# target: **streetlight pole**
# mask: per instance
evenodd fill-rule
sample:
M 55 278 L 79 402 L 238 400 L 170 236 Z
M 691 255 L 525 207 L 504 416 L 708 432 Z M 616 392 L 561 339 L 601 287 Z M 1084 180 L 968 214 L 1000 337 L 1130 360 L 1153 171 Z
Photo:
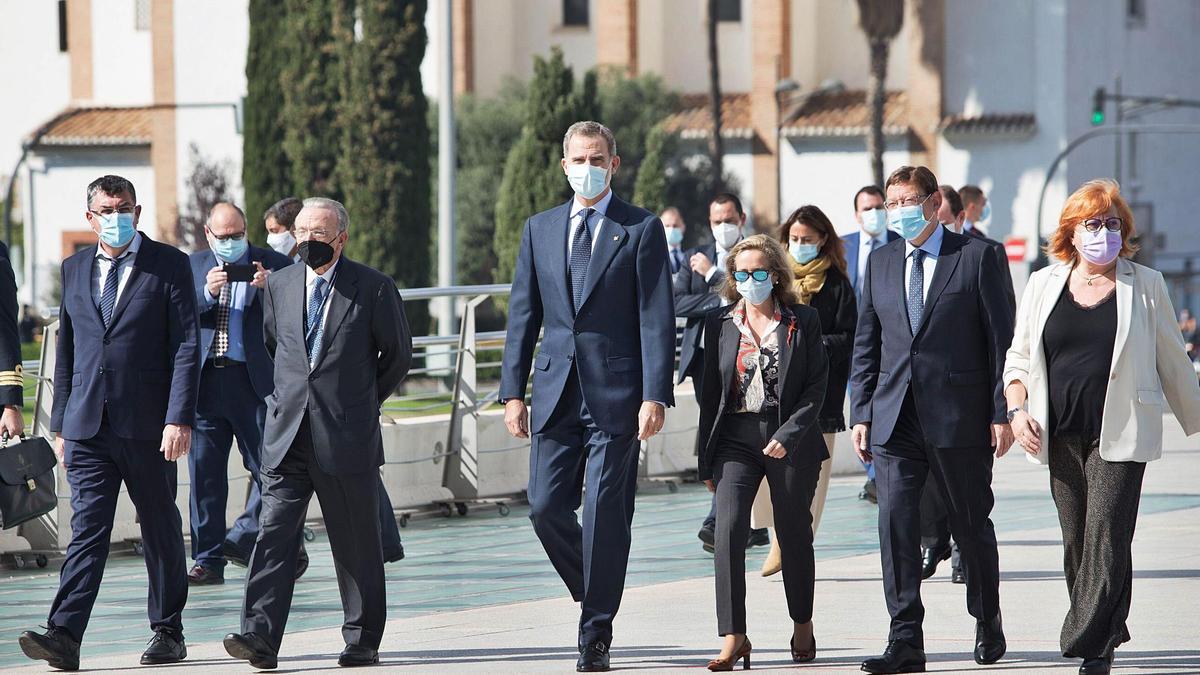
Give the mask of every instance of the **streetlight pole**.
M 438 260 L 437 285 L 441 287 L 453 286 L 455 278 L 455 227 L 454 216 L 455 194 L 456 142 L 454 108 L 454 51 L 452 22 L 454 0 L 441 0 L 442 11 L 439 23 L 439 45 L 442 57 L 439 75 L 438 180 Z M 436 307 L 439 334 L 448 335 L 454 333 L 454 298 L 438 298 Z

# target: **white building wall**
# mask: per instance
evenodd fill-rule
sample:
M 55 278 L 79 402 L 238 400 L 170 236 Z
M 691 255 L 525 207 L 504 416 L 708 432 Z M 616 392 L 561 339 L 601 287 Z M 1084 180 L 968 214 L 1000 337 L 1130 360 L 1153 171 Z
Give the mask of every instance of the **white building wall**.
M 110 106 L 143 105 L 153 101 L 151 34 L 147 23 L 145 29 L 137 29 L 135 10 L 137 3 L 132 0 L 92 0 L 91 19 L 93 79 L 93 104 Z M 209 51 L 213 51 L 211 45 L 213 35 L 217 33 L 217 27 L 210 25 L 207 31 L 193 25 L 190 29 L 207 37 L 210 42 Z M 70 27 L 72 31 L 81 29 Z
M 0 106 L 0 190 L 2 190 L 20 154 L 22 139 L 55 114 L 66 108 L 68 103 L 70 73 L 68 53 L 58 51 L 58 22 L 57 3 L 48 0 L 32 2 L 28 0 L 0 0 L 0 64 L 5 64 L 0 70 L 0 87 L 6 94 L 9 104 Z
M 858 189 L 873 182 L 869 160 L 864 150 L 865 139 L 861 138 L 840 139 L 786 139 L 781 148 L 781 215 L 784 219 L 799 206 L 812 203 L 824 211 L 840 234 L 852 233 L 857 227 L 853 213 L 852 199 Z M 910 155 L 903 140 L 888 137 L 887 146 L 895 149 L 884 151 L 885 173 L 908 162 Z

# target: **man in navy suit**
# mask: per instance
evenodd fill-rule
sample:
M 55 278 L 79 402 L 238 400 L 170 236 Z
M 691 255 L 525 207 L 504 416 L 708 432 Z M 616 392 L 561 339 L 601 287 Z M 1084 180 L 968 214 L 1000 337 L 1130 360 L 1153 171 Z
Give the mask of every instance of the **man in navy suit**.
M 861 308 L 862 283 L 870 253 L 885 244 L 899 239 L 899 235 L 886 228 L 886 215 L 884 209 L 884 192 L 876 185 L 868 185 L 859 189 L 853 200 L 855 218 L 860 230 L 842 237 L 847 261 L 847 274 L 855 292 L 856 299 Z M 859 499 L 875 502 L 877 497 L 875 469 L 872 463 L 866 461 L 863 465 L 867 474 L 867 479 L 859 495 Z
M 197 312 L 188 257 L 172 247 L 155 242 L 136 230 L 141 211 L 133 185 L 123 177 L 107 175 L 88 185 L 86 219 L 101 241 L 67 259 L 62 266 L 62 286 L 51 424 L 71 489 L 72 535 L 45 633 L 25 632 L 19 638 L 25 655 L 60 669 L 78 669 L 79 649 L 97 595 L 108 553 L 119 491 L 124 481 L 140 522 L 148 580 L 148 613 L 154 636 L 141 658 L 141 664 L 173 663 L 186 657 L 181 617 L 188 593 L 181 518 L 176 506 L 177 460 L 189 452 L 200 370 Z
M 227 557 L 244 566 L 257 535 L 261 502 L 257 484 L 266 398 L 273 389 L 273 365 L 263 343 L 261 293 L 270 272 L 288 266 L 292 260 L 274 251 L 251 246 L 247 242 L 245 215 L 236 205 L 222 202 L 211 208 L 205 228 L 209 249 L 191 254 L 190 261 L 200 319 L 201 375 L 193 449 L 189 456 L 192 559 L 196 560 L 187 577 L 192 585 L 224 583 L 223 570 Z M 228 493 L 227 460 L 235 437 L 245 465 L 253 480 L 245 510 L 227 534 L 225 516 Z M 224 264 L 254 266 L 252 280 L 230 282 Z
M 562 167 L 576 196 L 571 201 L 527 219 L 523 229 L 512 288 L 499 396 L 505 404 L 505 422 L 510 434 L 523 439 L 533 434 L 528 492 L 533 526 L 555 568 L 582 609 L 578 639 L 580 672 L 608 671 L 613 619 L 620 605 L 628 559 L 640 442 L 661 430 L 665 406 L 673 404 L 674 311 L 664 228 L 657 217 L 614 196 L 609 183 L 621 164 L 613 135 L 604 125 L 591 121 L 574 123 L 564 135 Z M 532 426 L 524 401 L 530 368 L 534 368 Z M 574 513 L 584 503 L 582 529 Z M 544 327 L 542 346 L 534 358 L 535 345 Z
M 952 535 L 959 544 L 967 578 L 967 609 L 976 621 L 974 659 L 981 664 L 995 663 L 1006 651 L 1000 611 L 997 543 L 990 515 L 994 502 L 991 486 L 993 455 L 1002 456 L 1012 443 L 1003 393 L 1002 370 L 1014 327 L 996 255 L 979 240 L 947 231 L 936 218 L 942 199 L 935 177 L 926 167 L 903 167 L 892 173 L 886 185 L 888 224 L 903 237 L 870 255 L 863 291 L 852 365 L 852 443 L 861 460 L 875 462 L 878 482 L 879 534 L 885 596 L 892 624 L 885 654 L 863 661 L 862 670 L 871 673 L 919 672 L 925 669 L 921 603 L 920 500 L 926 478 L 931 475 L 947 507 Z

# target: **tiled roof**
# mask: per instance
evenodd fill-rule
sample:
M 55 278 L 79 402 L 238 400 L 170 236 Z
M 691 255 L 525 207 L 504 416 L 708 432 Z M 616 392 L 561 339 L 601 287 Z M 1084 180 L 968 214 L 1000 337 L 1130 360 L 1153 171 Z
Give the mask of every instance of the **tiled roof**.
M 152 110 L 147 107 L 130 107 L 124 108 L 106 107 L 102 108 L 86 108 L 65 111 L 52 121 L 49 128 L 39 141 L 40 145 L 75 146 L 149 145 L 151 141 L 151 128 Z
M 963 115 L 950 115 L 944 118 L 938 129 L 944 134 L 995 135 L 1032 135 L 1036 129 L 1036 121 L 1033 113 L 991 113 L 967 116 Z
M 858 90 L 816 94 L 808 96 L 798 96 L 784 113 L 781 132 L 786 137 L 865 136 L 868 130 L 868 119 L 865 91 Z M 668 131 L 677 132 L 684 138 L 704 138 L 711 127 L 708 95 L 696 94 L 681 97 L 681 109 L 669 117 L 666 123 Z M 753 135 L 750 96 L 744 93 L 733 93 L 722 96 L 722 136 L 726 138 L 749 138 Z M 884 117 L 884 133 L 888 135 L 903 135 L 909 131 L 907 104 L 907 94 L 903 92 L 889 92 L 885 100 Z

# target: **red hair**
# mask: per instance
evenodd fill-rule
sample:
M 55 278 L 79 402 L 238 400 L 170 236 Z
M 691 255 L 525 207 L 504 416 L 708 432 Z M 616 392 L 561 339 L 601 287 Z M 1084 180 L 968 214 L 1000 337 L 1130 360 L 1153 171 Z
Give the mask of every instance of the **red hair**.
M 1085 219 L 1102 217 L 1113 209 L 1121 219 L 1122 247 L 1119 256 L 1130 257 L 1140 248 L 1132 241 L 1136 236 L 1133 212 L 1121 195 L 1118 183 L 1111 179 L 1096 179 L 1084 183 L 1065 202 L 1056 231 L 1050 236 L 1044 251 L 1050 256 L 1072 263 L 1076 261 L 1078 253 L 1072 241 L 1076 229 Z

